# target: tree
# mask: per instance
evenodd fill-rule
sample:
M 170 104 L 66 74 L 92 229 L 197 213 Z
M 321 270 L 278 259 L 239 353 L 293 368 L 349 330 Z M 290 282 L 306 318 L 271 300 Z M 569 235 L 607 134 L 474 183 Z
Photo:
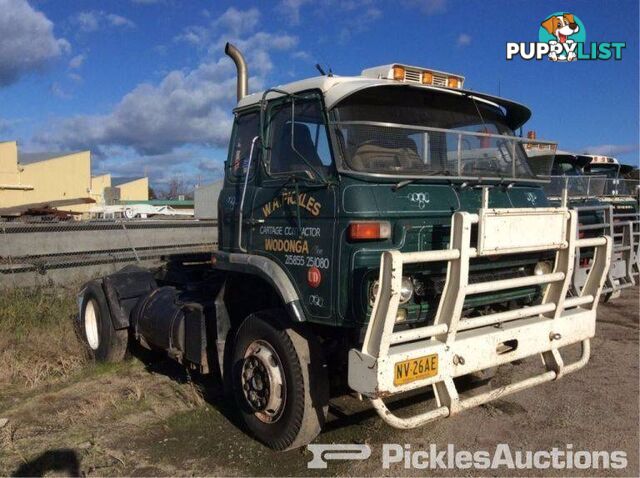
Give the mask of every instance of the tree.
M 184 199 L 193 199 L 193 188 L 182 179 L 176 178 L 172 178 L 169 182 L 165 190 L 161 192 L 160 197 L 163 199 L 177 199 L 181 196 L 184 196 Z

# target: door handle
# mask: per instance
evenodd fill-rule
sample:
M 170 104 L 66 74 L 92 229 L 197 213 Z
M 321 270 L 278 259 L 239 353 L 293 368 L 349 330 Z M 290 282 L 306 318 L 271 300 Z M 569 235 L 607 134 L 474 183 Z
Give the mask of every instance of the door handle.
M 260 219 L 248 218 L 250 219 L 245 219 L 243 220 L 243 224 L 250 226 L 256 226 L 256 225 L 264 223 L 265 221 L 264 219 Z

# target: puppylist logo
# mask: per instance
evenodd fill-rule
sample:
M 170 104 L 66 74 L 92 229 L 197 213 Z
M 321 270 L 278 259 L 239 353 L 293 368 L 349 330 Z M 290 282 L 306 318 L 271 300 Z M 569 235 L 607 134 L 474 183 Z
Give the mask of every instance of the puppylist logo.
M 622 60 L 622 51 L 626 46 L 626 42 L 595 42 L 587 43 L 585 26 L 577 15 L 565 12 L 555 12 L 543 20 L 540 24 L 538 32 L 538 42 L 507 42 L 506 47 L 506 60 L 512 60 L 517 56 L 527 61 L 548 59 L 555 62 L 571 62 L 581 60 Z

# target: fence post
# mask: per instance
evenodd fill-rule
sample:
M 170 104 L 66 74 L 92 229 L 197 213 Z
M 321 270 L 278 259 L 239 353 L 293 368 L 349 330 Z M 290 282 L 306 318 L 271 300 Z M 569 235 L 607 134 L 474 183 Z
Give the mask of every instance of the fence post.
M 11 277 L 13 288 L 17 287 L 16 286 L 15 276 L 12 259 L 11 255 L 9 253 L 8 237 L 6 233 L 6 227 L 3 223 L 2 228 L 2 230 L 7 252 L 7 257 L 9 265 Z

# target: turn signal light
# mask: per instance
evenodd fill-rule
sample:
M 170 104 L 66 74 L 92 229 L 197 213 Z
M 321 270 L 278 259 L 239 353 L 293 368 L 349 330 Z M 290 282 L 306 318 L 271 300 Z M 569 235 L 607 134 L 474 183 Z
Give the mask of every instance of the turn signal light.
M 405 68 L 404 68 L 400 66 L 394 66 L 393 69 L 393 79 L 396 80 L 403 81 L 405 78 Z
M 424 71 L 422 74 L 422 78 L 421 80 L 423 84 L 431 85 L 433 82 L 433 73 L 429 71 Z
M 350 222 L 348 229 L 348 236 L 349 240 L 356 241 L 387 239 L 391 237 L 391 227 L 389 222 L 383 221 L 376 222 L 368 221 L 359 221 L 357 222 Z

